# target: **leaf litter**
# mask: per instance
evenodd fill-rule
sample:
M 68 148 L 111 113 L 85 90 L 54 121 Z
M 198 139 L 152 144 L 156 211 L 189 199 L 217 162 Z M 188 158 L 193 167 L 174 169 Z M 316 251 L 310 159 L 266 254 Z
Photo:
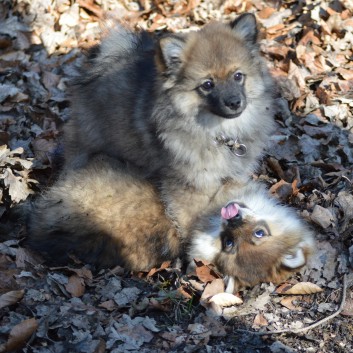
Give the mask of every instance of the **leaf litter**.
M 1 308 L 0 351 L 21 350 L 28 352 L 123 352 L 130 351 L 149 352 L 190 351 L 217 352 L 251 352 L 255 349 L 268 352 L 314 352 L 352 351 L 352 334 L 353 198 L 352 194 L 353 168 L 353 79 L 352 74 L 353 6 L 350 1 L 308 1 L 304 2 L 226 1 L 211 0 L 181 1 L 58 0 L 52 1 L 5 0 L 0 5 L 0 267 L 0 304 Z M 154 31 L 181 31 L 198 27 L 212 20 L 227 20 L 244 11 L 254 12 L 261 26 L 261 47 L 279 87 L 277 130 L 271 139 L 261 167 L 254 177 L 267 183 L 274 197 L 294 207 L 310 223 L 317 233 L 317 249 L 310 266 L 291 278 L 282 286 L 263 284 L 233 295 L 224 294 L 225 282 L 211 264 L 196 261 L 196 273 L 187 275 L 168 262 L 148 273 L 130 274 L 119 268 L 93 273 L 90 268 L 77 262 L 71 267 L 47 268 L 37 256 L 22 248 L 19 241 L 25 235 L 23 223 L 12 211 L 53 182 L 61 166 L 56 162 L 61 152 L 61 126 L 70 116 L 69 99 L 65 92 L 68 80 L 76 76 L 83 59 L 78 48 L 84 49 L 98 42 L 102 22 L 124 21 L 133 27 Z M 347 277 L 347 297 L 341 313 L 305 335 L 269 335 L 262 339 L 248 331 L 264 333 L 282 330 L 297 330 L 330 316 L 341 305 L 342 277 L 345 273 Z

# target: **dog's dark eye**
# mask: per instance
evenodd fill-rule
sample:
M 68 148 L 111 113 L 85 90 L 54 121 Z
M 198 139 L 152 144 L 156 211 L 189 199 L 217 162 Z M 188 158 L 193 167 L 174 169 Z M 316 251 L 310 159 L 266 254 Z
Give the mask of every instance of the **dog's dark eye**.
M 255 237 L 260 238 L 264 237 L 266 234 L 265 230 L 261 229 L 257 229 L 259 230 L 254 231 L 254 233 L 253 233 Z
M 236 72 L 234 75 L 234 80 L 237 81 L 242 81 L 244 77 L 244 75 L 240 72 Z
M 234 245 L 234 243 L 232 239 L 226 239 L 225 242 L 225 247 L 228 249 L 232 248 Z
M 207 80 L 203 82 L 201 86 L 203 89 L 208 91 L 212 89 L 214 86 L 214 82 L 211 80 Z

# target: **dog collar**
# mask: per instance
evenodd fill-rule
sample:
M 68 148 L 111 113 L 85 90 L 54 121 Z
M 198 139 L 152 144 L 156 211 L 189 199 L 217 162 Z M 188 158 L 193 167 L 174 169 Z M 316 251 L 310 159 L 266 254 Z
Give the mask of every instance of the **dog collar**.
M 219 145 L 224 145 L 228 147 L 235 156 L 241 157 L 245 156 L 247 152 L 247 148 L 245 144 L 239 143 L 238 138 L 234 139 L 226 137 L 222 134 L 220 136 L 215 137 L 215 142 Z

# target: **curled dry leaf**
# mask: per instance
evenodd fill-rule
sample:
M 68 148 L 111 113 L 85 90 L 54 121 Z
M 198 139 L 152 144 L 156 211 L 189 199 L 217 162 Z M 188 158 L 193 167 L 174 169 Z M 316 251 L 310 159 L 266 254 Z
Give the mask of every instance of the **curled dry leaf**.
M 76 275 L 72 275 L 69 279 L 68 283 L 65 286 L 66 290 L 74 297 L 78 297 L 82 296 L 85 292 L 85 288 L 84 281 L 83 279 Z
M 148 272 L 147 277 L 147 278 L 151 277 L 158 272 L 159 272 L 170 267 L 171 265 L 171 261 L 166 261 L 164 262 L 163 262 L 159 268 L 153 268 Z
M 237 305 L 242 304 L 243 302 L 240 298 L 232 294 L 228 293 L 218 293 L 210 298 L 207 303 L 203 304 L 210 309 L 211 309 L 212 314 L 218 316 L 224 316 L 226 313 L 226 316 L 230 318 L 231 317 L 235 316 L 236 312 L 236 310 L 234 306 Z M 231 313 L 227 314 L 227 309 L 230 309 Z
M 208 302 L 210 303 L 214 303 L 222 307 L 225 307 L 235 305 L 239 305 L 243 303 L 243 300 L 240 298 L 232 294 L 228 293 L 219 293 L 210 298 Z
M 276 288 L 275 292 L 278 294 L 283 294 L 281 293 L 285 292 L 292 287 L 292 284 L 288 283 L 284 283 L 282 284 L 278 287 Z
M 201 302 L 207 302 L 208 299 L 213 297 L 218 294 L 225 294 L 224 291 L 224 283 L 223 279 L 216 279 L 209 283 L 207 284 L 202 294 L 201 298 Z
M 207 263 L 203 261 L 200 261 L 195 259 L 196 269 L 195 269 L 197 277 L 203 282 L 205 283 L 207 282 L 211 282 L 216 279 L 220 277 L 214 270 L 213 267 L 214 267 L 211 263 Z
M 5 344 L 0 346 L 0 352 L 8 352 L 18 350 L 24 346 L 26 342 L 36 330 L 38 326 L 37 322 L 34 318 L 30 318 L 21 322 L 17 325 L 13 327 L 9 335 L 9 339 Z
M 324 290 L 317 285 L 310 282 L 302 282 L 294 285 L 294 286 L 287 290 L 282 292 L 282 294 L 290 295 L 294 295 L 313 294 L 318 293 L 323 291 Z
M 4 184 L 9 190 L 9 194 L 11 198 L 14 203 L 18 203 L 23 200 L 25 200 L 28 196 L 28 195 L 33 193 L 33 191 L 29 188 L 27 184 L 23 178 L 15 175 L 14 174 L 10 168 L 6 168 L 2 177 L 0 178 L 4 179 Z
M 22 299 L 24 295 L 24 290 L 17 290 L 13 291 L 10 291 L 0 296 L 0 309 L 10 305 L 12 305 L 16 303 Z
M 302 308 L 299 306 L 297 306 L 292 302 L 298 298 L 293 296 L 289 296 L 284 298 L 279 303 L 288 309 L 294 311 L 302 311 Z
M 109 311 L 112 311 L 116 309 L 117 307 L 115 303 L 111 298 L 110 300 L 108 300 L 99 304 L 98 306 L 105 309 Z
M 330 210 L 319 205 L 315 205 L 315 206 L 311 215 L 311 220 L 325 229 L 329 227 L 329 226 L 333 224 L 333 216 L 331 211 Z
M 253 325 L 252 327 L 254 328 L 266 326 L 268 325 L 268 321 L 266 319 L 263 314 L 259 313 L 255 316 L 253 323 Z

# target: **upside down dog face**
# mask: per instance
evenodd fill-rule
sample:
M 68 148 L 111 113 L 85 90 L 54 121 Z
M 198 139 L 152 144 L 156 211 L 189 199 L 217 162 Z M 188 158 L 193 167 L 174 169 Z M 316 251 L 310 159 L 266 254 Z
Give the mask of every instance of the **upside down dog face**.
M 258 209 L 252 210 L 245 204 L 234 201 L 222 209 L 222 230 L 220 234 L 221 250 L 215 260 L 215 264 L 226 274 L 234 278 L 235 286 L 239 287 L 250 286 L 260 282 L 272 282 L 277 283 L 287 278 L 291 272 L 294 272 L 304 266 L 312 249 L 312 243 L 310 231 L 301 223 L 289 209 L 269 203 L 267 209 L 260 213 Z
M 220 272 L 228 278 L 227 292 L 233 292 L 243 287 L 252 286 L 262 282 L 269 282 L 278 283 L 284 280 L 306 264 L 310 255 L 314 250 L 313 231 L 297 215 L 294 210 L 279 204 L 269 196 L 264 188 L 252 183 L 241 190 L 237 190 L 233 195 L 235 199 L 226 204 L 218 215 L 206 218 L 201 218 L 193 235 L 189 252 L 189 260 L 196 258 L 207 260 L 214 263 Z

